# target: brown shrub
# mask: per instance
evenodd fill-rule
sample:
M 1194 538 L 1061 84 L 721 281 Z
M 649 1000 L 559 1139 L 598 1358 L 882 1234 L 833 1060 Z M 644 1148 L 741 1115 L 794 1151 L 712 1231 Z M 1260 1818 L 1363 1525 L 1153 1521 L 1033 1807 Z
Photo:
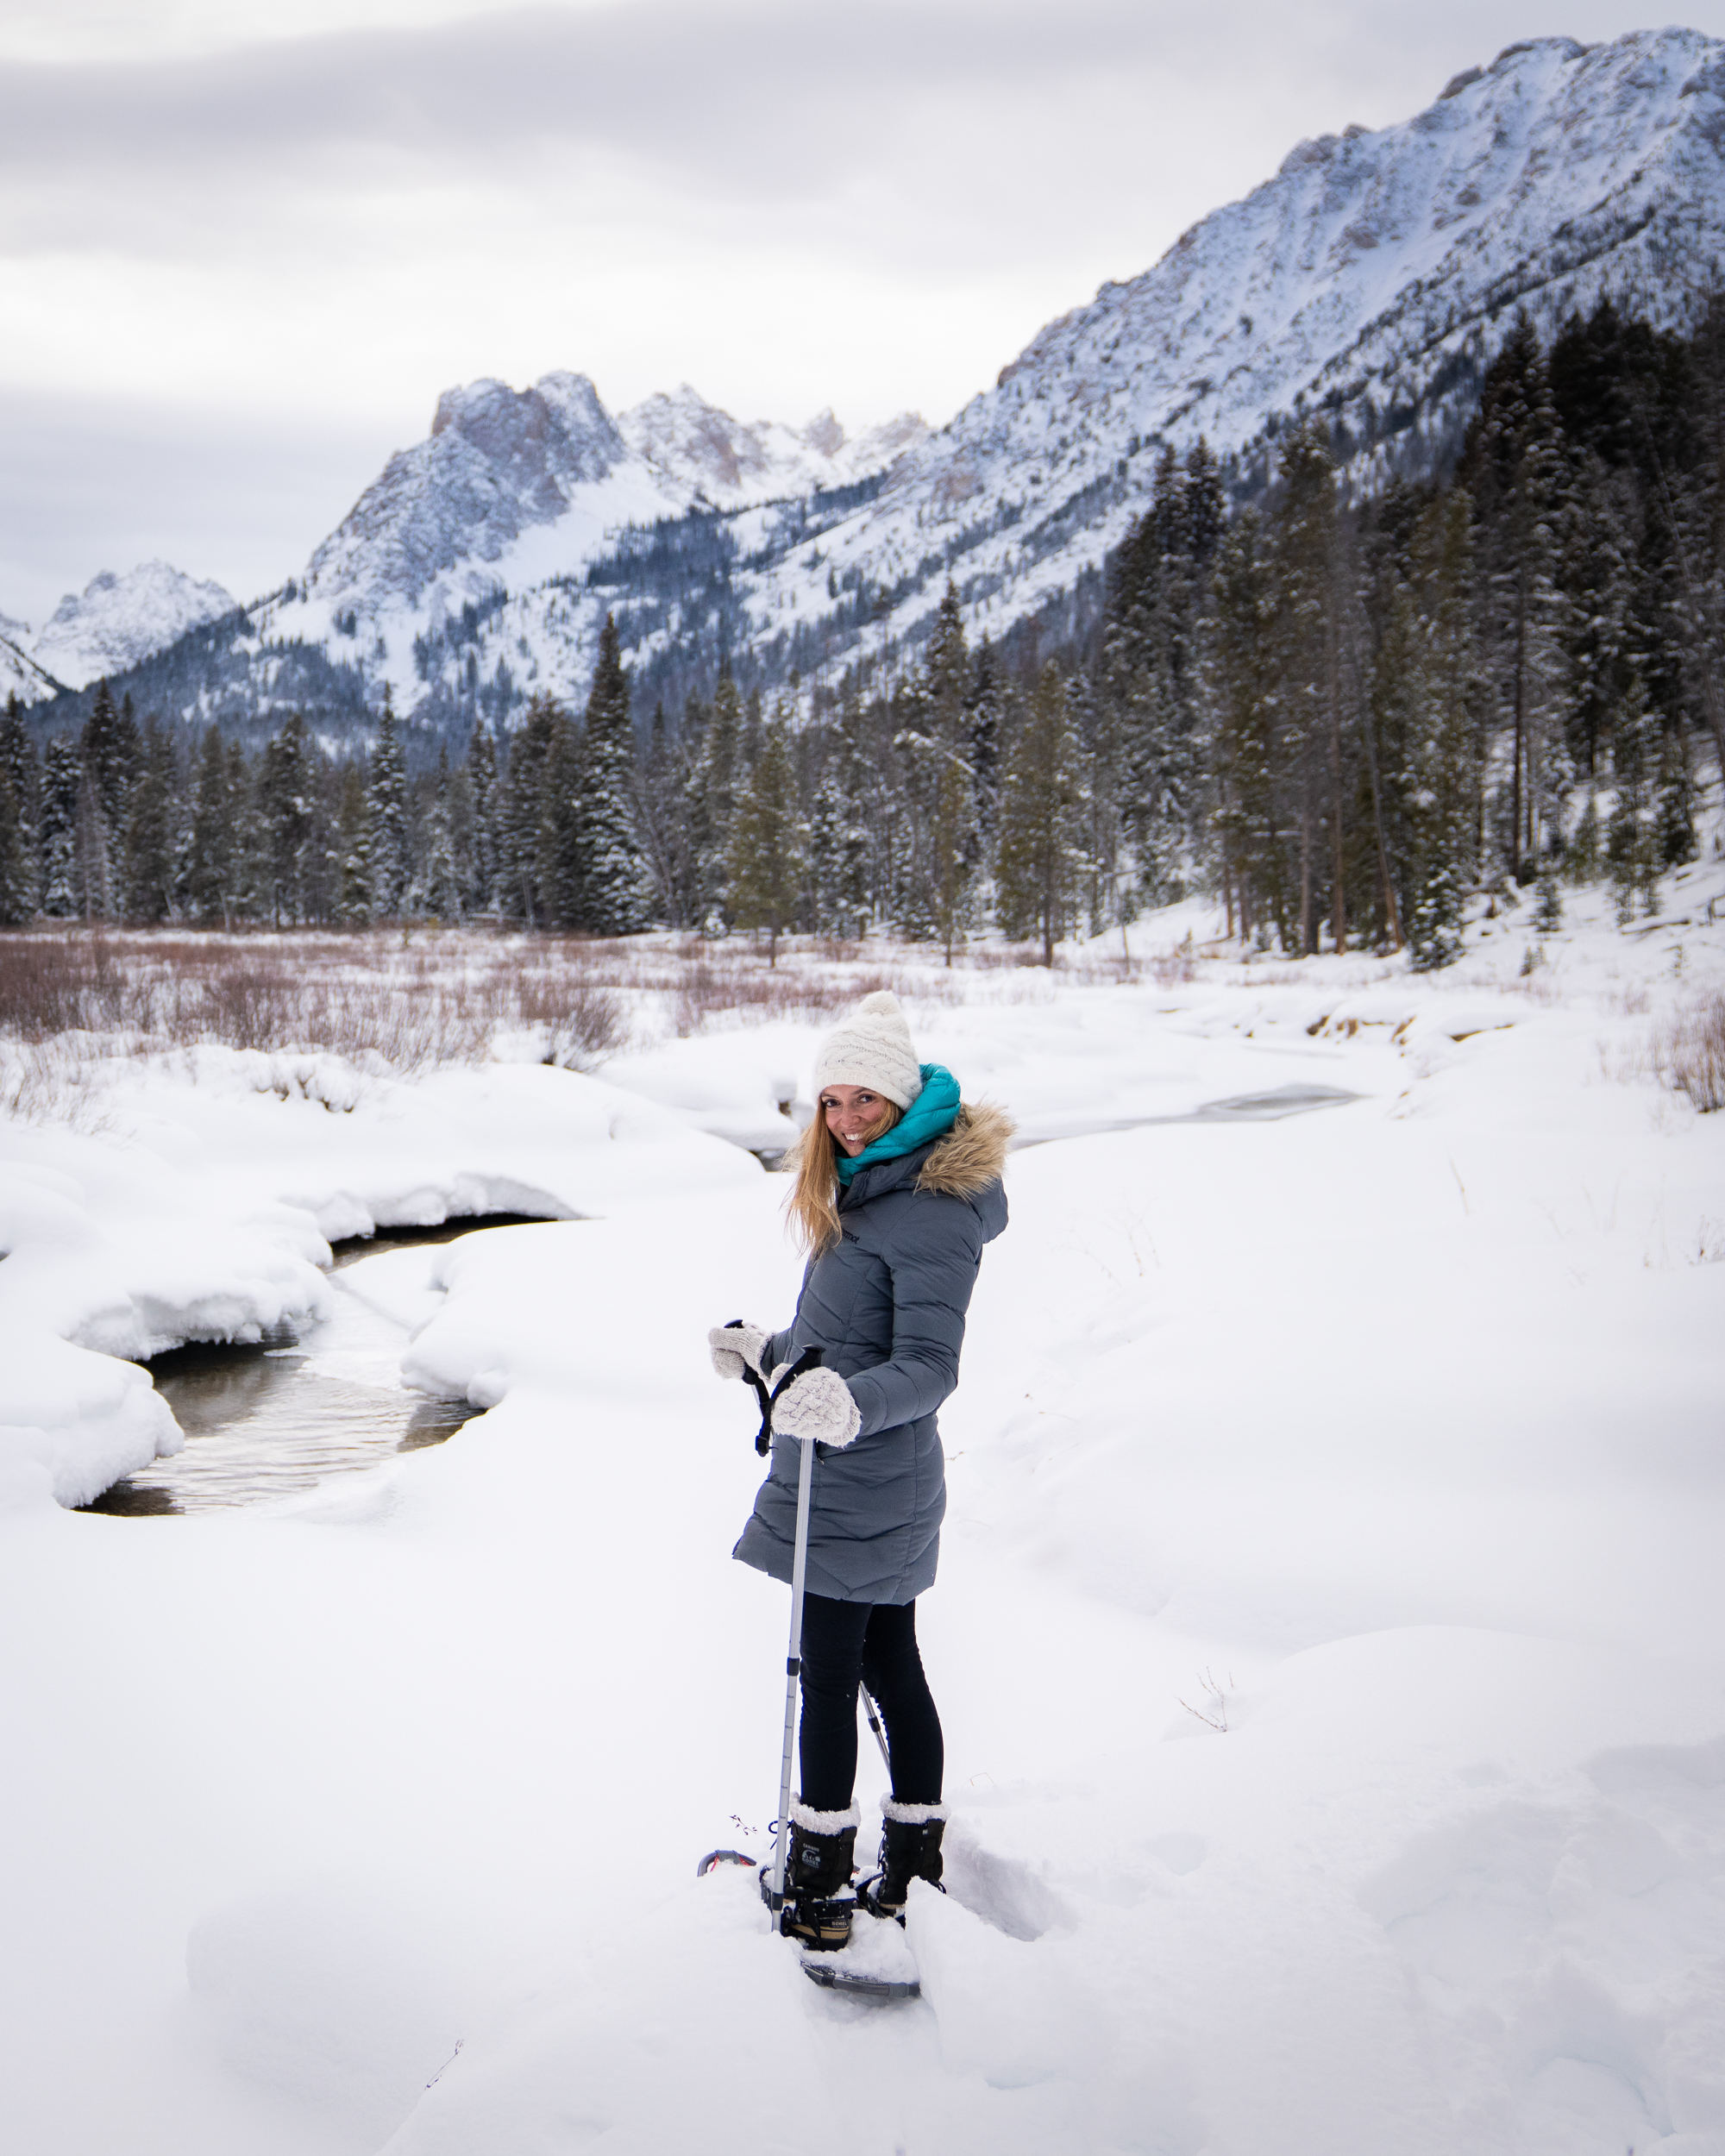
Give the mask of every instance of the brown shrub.
M 1655 1029 L 1653 1053 L 1655 1070 L 1667 1086 L 1685 1094 L 1700 1113 L 1725 1109 L 1725 991 L 1716 987 L 1690 999 Z

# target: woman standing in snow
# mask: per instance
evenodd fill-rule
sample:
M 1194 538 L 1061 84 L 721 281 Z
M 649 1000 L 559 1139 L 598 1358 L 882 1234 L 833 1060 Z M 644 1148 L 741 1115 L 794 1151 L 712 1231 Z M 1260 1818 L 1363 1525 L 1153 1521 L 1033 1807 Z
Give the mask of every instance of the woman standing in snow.
M 1008 1213 L 1000 1180 L 1010 1122 L 995 1108 L 963 1104 L 950 1072 L 918 1062 L 897 998 L 875 993 L 821 1045 L 814 1072 L 819 1112 L 799 1144 L 790 1209 L 811 1254 L 794 1322 L 776 1334 L 750 1326 L 714 1328 L 708 1338 L 720 1376 L 770 1376 L 815 1347 L 822 1360 L 773 1397 L 771 1468 L 733 1555 L 782 1582 L 792 1578 L 801 1438 L 819 1439 L 813 1464 L 801 1654 L 800 1793 L 792 1809 L 786 1929 L 812 1947 L 841 1948 L 849 1936 L 857 1809 L 853 1801 L 859 1679 L 875 1699 L 886 1727 L 892 1769 L 878 1876 L 862 1889 L 865 1906 L 879 1916 L 900 1915 L 913 1877 L 937 1882 L 941 1873 L 943 1735 L 915 1640 L 915 1599 L 934 1582 L 945 1493 L 935 1410 L 956 1387 L 965 1315 L 984 1244 L 1004 1229 Z

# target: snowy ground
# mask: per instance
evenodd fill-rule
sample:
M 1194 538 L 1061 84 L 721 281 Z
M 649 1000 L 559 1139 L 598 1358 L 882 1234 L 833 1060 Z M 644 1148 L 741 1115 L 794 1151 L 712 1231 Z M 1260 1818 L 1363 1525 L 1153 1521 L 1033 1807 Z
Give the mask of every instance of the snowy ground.
M 913 1902 L 922 2002 L 871 2010 L 807 1985 L 736 1871 L 693 1877 L 705 1848 L 759 1846 L 773 1805 L 786 1595 L 727 1557 L 756 1479 L 747 1397 L 708 1374 L 705 1326 L 789 1313 L 798 1266 L 780 1225 L 783 1184 L 713 1131 L 806 1077 L 818 1018 L 645 1040 L 593 1078 L 518 1064 L 371 1087 L 348 1112 L 241 1084 L 234 1063 L 149 1076 L 107 1130 L 5 1129 L 7 1351 L 0 1574 L 7 1915 L 0 1964 L 0 2128 L 29 2156 L 534 2156 L 563 2151 L 1156 2152 L 1158 2156 L 1725 2156 L 1724 1116 L 1699 1117 L 1650 1071 L 1651 1031 L 1678 1000 L 1725 981 L 1716 864 L 1667 887 L 1667 920 L 1626 937 L 1588 898 L 1543 938 L 1521 912 L 1478 929 L 1460 966 L 1422 981 L 1380 960 L 1169 964 L 1130 983 L 966 973 L 917 1007 L 921 1050 L 1020 1116 L 1009 1232 L 984 1259 L 959 1395 L 944 1416 L 952 1489 L 941 1577 L 919 1614 L 949 1742 L 950 1896 Z M 323 1308 L 323 1237 L 480 1204 L 577 1216 L 364 1262 L 342 1277 L 402 1320 L 406 1376 L 489 1408 L 448 1444 L 274 1508 L 147 1520 L 73 1515 L 53 1504 L 137 1443 L 172 1442 L 110 1351 Z M 1152 1120 L 1298 1085 L 1354 1100 L 1274 1121 Z M 1146 950 L 1204 928 L 1196 916 L 1151 924 Z

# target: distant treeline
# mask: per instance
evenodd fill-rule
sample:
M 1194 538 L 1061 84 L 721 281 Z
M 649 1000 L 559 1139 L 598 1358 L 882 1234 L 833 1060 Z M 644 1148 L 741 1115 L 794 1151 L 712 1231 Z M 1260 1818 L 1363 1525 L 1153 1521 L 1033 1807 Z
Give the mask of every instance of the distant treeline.
M 254 754 L 213 727 L 193 743 L 97 691 L 80 736 L 52 741 L 40 761 L 16 706 L 0 728 L 0 908 L 5 917 L 361 923 L 408 914 L 618 934 L 648 924 L 856 934 L 875 928 L 950 946 L 988 930 L 1052 943 L 1077 927 L 1095 932 L 1197 889 L 1221 900 L 1230 932 L 1264 950 L 1405 946 L 1421 967 L 1453 956 L 1468 894 L 1504 882 L 1541 882 L 1553 918 L 1562 878 L 1611 877 L 1623 915 L 1653 906 L 1660 874 L 1693 856 L 1699 741 L 1725 751 L 1725 304 L 1684 338 L 1621 319 L 1608 304 L 1544 348 L 1524 322 L 1490 370 L 1453 474 L 1346 505 L 1322 413 L 1284 436 L 1275 484 L 1260 505 L 1229 517 L 1219 466 L 1205 445 L 1160 456 L 1151 505 L 1114 559 L 1096 625 L 1069 610 L 1073 641 L 1020 632 L 1003 648 L 969 649 L 951 586 L 915 666 L 890 680 L 853 674 L 811 715 L 794 686 L 770 704 L 722 667 L 711 689 L 637 724 L 614 625 L 607 620 L 593 692 L 579 719 L 542 695 L 506 733 L 481 718 L 456 756 L 408 778 L 399 725 L 386 705 L 367 755 L 334 757 L 294 718 Z

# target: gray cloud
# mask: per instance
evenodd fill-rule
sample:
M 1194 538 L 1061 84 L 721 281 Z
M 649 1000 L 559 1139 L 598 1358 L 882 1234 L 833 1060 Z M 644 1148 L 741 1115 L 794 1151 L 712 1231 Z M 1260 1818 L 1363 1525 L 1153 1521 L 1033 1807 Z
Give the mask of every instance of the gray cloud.
M 916 403 L 937 423 L 992 377 L 1044 320 L 1148 266 L 1188 223 L 1269 175 L 1300 136 L 1408 116 L 1454 72 L 1527 34 L 1617 35 L 1625 27 L 1610 0 L 1570 0 L 1559 23 L 1476 0 L 1419 11 L 1397 0 L 1228 0 L 1204 9 L 1178 0 L 624 0 L 303 34 L 277 0 L 227 0 L 199 15 L 205 47 L 186 41 L 183 7 L 156 11 L 180 41 L 129 57 L 0 61 L 0 237 L 8 303 L 0 411 L 0 610 L 27 611 L 101 568 L 158 552 L 246 591 L 294 569 L 391 448 L 421 434 L 439 388 L 485 372 L 521 381 L 554 365 L 586 368 L 617 406 L 685 378 L 743 412 L 801 417 L 831 399 L 853 421 Z M 99 55 L 109 31 L 140 44 L 150 10 L 66 0 L 32 15 L 34 47 L 64 19 L 59 49 Z M 1725 28 L 1725 0 L 1688 12 L 1703 29 Z M 420 0 L 351 0 L 405 21 Z

